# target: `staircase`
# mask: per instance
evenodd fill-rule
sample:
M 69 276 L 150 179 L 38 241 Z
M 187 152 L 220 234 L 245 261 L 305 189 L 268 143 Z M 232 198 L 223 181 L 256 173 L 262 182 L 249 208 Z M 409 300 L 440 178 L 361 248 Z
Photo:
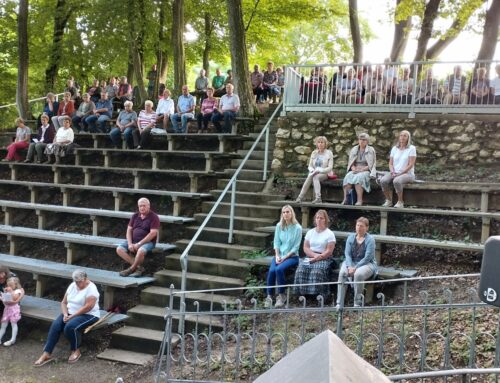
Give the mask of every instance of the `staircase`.
M 265 143 L 261 140 L 238 177 L 234 223 L 233 243 L 228 245 L 230 201 L 231 196 L 228 192 L 189 253 L 187 280 L 186 290 L 194 290 L 236 288 L 245 286 L 245 278 L 248 272 L 247 265 L 239 261 L 242 251 L 259 251 L 268 244 L 269 234 L 256 232 L 254 228 L 273 224 L 279 219 L 280 207 L 267 205 L 269 201 L 285 199 L 283 195 L 264 193 L 266 182 L 262 181 Z M 170 298 L 170 284 L 180 289 L 181 281 L 181 274 L 180 256 L 207 215 L 229 180 L 243 160 L 237 159 L 231 161 L 231 167 L 225 170 L 226 177 L 217 180 L 217 189 L 211 191 L 215 201 L 205 201 L 202 205 L 202 212 L 194 215 L 196 221 L 194 225 L 187 227 L 187 238 L 176 242 L 178 252 L 166 257 L 166 268 L 154 274 L 156 280 L 154 285 L 146 288 L 141 293 L 141 303 L 127 312 L 130 318 L 125 326 L 113 332 L 110 347 L 98 356 L 99 358 L 128 363 L 145 364 L 153 360 L 159 349 L 163 338 L 165 323 L 164 317 Z M 229 295 L 202 293 L 186 295 L 186 309 L 191 312 L 197 309 L 193 302 L 198 301 L 200 311 L 207 310 L 213 305 L 214 309 L 219 309 L 224 301 L 229 303 L 241 294 L 242 290 L 235 290 Z M 271 105 L 265 116 L 256 124 L 250 140 L 244 142 L 242 149 L 237 152 L 244 158 L 275 108 Z M 270 133 L 268 170 L 270 168 L 277 127 L 276 118 L 272 123 Z M 217 327 L 218 323 L 212 323 L 201 315 L 197 317 L 198 324 Z M 186 331 L 193 327 L 196 318 L 186 317 Z M 179 298 L 175 297 L 174 308 L 179 308 Z M 178 324 L 174 321 L 174 330 Z M 173 344 L 178 339 L 171 339 Z

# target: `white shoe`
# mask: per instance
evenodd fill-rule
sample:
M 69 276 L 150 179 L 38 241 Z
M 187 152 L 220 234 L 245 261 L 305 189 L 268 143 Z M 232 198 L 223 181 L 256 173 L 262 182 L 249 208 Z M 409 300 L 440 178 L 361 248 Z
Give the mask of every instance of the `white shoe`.
M 269 295 L 268 295 L 265 300 L 264 303 L 264 308 L 268 309 L 272 307 L 272 297 Z
M 400 201 L 399 201 L 393 206 L 396 208 L 404 208 L 404 203 Z
M 354 307 L 357 308 L 361 307 L 361 305 L 356 303 L 354 303 Z
M 322 199 L 318 197 L 316 198 L 310 203 L 315 204 L 320 204 L 322 203 Z
M 336 304 L 335 309 L 337 311 L 341 310 L 340 309 L 340 304 Z
M 281 294 L 279 294 L 276 300 L 275 307 L 276 308 L 281 308 L 285 306 L 286 298 Z
M 393 205 L 392 206 L 392 202 L 393 201 L 389 200 L 386 199 L 385 203 L 381 206 L 384 207 L 392 207 Z
M 6 347 L 8 347 L 15 344 L 15 340 L 10 340 L 6 342 L 5 341 L 3 345 Z

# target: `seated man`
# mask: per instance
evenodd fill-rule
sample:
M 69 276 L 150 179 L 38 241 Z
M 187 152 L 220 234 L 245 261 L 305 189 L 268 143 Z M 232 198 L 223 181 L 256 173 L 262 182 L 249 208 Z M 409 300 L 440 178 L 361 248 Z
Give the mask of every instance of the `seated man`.
M 416 93 L 416 104 L 440 104 L 440 88 L 438 80 L 433 77 L 433 73 L 432 68 L 427 69 L 425 78 L 420 81 Z
M 106 92 L 102 92 L 100 100 L 95 104 L 95 108 L 92 114 L 84 119 L 84 124 L 88 124 L 90 133 L 106 133 L 106 123 L 112 116 L 113 106 L 110 100 L 108 100 L 108 96 Z
M 390 86 L 388 82 L 387 77 L 384 77 L 384 70 L 381 65 L 377 65 L 373 74 L 366 82 L 364 104 L 384 104 L 385 102 L 387 93 L 386 92 L 388 87 Z
M 225 94 L 225 78 L 221 73 L 220 69 L 218 67 L 216 70 L 216 75 L 213 77 L 212 82 L 212 86 L 214 89 L 214 96 L 216 97 L 220 97 Z
M 406 66 L 403 70 L 403 75 L 400 79 L 399 77 L 395 80 L 393 93 L 394 97 L 394 102 L 397 104 L 411 104 L 412 100 L 413 88 L 413 80 L 410 76 L 410 68 Z
M 206 72 L 203 68 L 202 70 L 201 68 L 199 77 L 196 79 L 195 84 L 195 89 L 191 94 L 191 95 L 196 97 L 196 103 L 201 105 L 202 101 L 206 98 L 207 90 L 207 89 L 209 85 L 209 81 L 207 77 L 206 76 Z
M 116 253 L 131 266 L 118 274 L 124 277 L 128 276 L 135 277 L 140 277 L 144 272 L 143 264 L 146 254 L 154 249 L 157 240 L 160 223 L 158 215 L 150 209 L 150 201 L 146 198 L 140 198 L 138 201 L 138 207 L 139 211 L 132 216 L 127 227 L 126 240 L 117 247 Z
M 166 89 L 163 92 L 163 97 L 159 101 L 157 106 L 156 115 L 156 123 L 162 123 L 162 128 L 167 131 L 168 122 L 170 118 L 175 112 L 174 102 L 171 98 L 171 94 L 170 90 Z
M 232 120 L 238 116 L 238 112 L 240 107 L 240 101 L 238 95 L 234 94 L 234 86 L 231 84 L 226 84 L 226 94 L 220 98 L 219 107 L 213 111 L 212 121 L 214 125 L 218 132 L 227 133 L 231 133 L 232 127 Z M 221 127 L 220 122 L 224 118 L 224 127 L 221 132 Z
M 489 81 L 486 77 L 486 68 L 482 67 L 477 69 L 476 74 L 473 79 L 470 89 L 469 98 L 469 104 L 482 104 L 484 105 L 489 104 L 490 89 L 490 85 Z
M 193 96 L 189 92 L 188 85 L 182 85 L 182 93 L 179 97 L 176 110 L 176 113 L 172 114 L 171 117 L 172 128 L 175 133 L 187 133 L 187 123 L 190 119 L 194 119 L 195 102 Z M 179 120 L 182 124 L 180 129 L 179 127 Z
M 454 67 L 454 73 L 448 76 L 444 82 L 443 97 L 443 104 L 461 104 L 463 105 L 467 103 L 466 84 L 466 77 L 462 73 L 462 68 L 458 65 Z
M 120 78 L 120 82 L 118 88 L 117 97 L 121 102 L 121 106 L 123 109 L 125 101 L 131 101 L 132 99 L 132 88 L 130 84 L 128 84 L 126 75 Z

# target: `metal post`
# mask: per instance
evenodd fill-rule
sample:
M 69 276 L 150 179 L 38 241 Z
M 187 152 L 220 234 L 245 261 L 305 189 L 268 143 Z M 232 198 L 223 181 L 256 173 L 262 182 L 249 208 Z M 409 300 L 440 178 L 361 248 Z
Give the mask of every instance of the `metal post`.
M 269 144 L 269 137 L 270 125 L 268 124 L 266 129 L 265 136 L 265 140 L 264 159 L 263 178 L 263 181 L 267 181 L 268 164 L 268 160 L 269 154 L 268 156 Z
M 235 202 L 236 196 L 236 179 L 234 179 L 232 184 L 231 197 L 230 211 L 229 224 L 229 231 L 228 242 L 229 244 L 233 243 L 233 239 L 234 219 Z
M 172 312 L 174 296 L 174 286 L 170 284 L 170 291 L 169 306 L 166 308 L 167 310 L 165 317 L 166 322 L 165 329 L 160 350 L 160 354 L 158 360 L 157 373 L 155 383 L 160 383 L 161 371 L 163 357 L 165 354 L 165 348 L 166 350 L 166 368 L 165 373 L 167 381 L 169 376 L 170 362 L 171 347 L 172 327 Z
M 187 268 L 188 264 L 187 257 L 188 256 L 184 257 L 181 256 L 180 263 L 181 261 L 181 267 L 182 271 L 181 276 L 181 290 L 182 292 L 180 298 L 180 308 L 185 307 L 185 294 L 187 283 Z M 184 323 L 185 315 L 182 313 L 179 317 L 178 332 L 182 334 L 184 329 Z
M 413 80 L 413 85 L 412 98 L 409 116 L 409 118 L 415 118 L 415 104 L 417 93 L 417 84 L 418 68 L 418 64 L 414 63 Z

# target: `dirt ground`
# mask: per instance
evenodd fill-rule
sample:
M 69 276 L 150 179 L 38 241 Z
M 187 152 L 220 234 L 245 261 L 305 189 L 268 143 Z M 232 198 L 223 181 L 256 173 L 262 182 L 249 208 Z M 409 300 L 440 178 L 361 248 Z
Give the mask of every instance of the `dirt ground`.
M 70 352 L 67 341 L 62 337 L 54 352 L 55 361 L 41 367 L 36 367 L 32 364 L 41 354 L 46 335 L 46 331 L 26 329 L 26 326 L 21 326 L 19 336 L 16 344 L 10 347 L 0 346 L 0 383 L 78 383 L 82 382 L 103 383 L 115 383 L 117 378 L 121 377 L 125 383 L 145 383 L 154 381 L 153 366 L 141 367 L 97 359 L 96 352 L 88 349 L 84 342 L 81 359 L 76 363 L 71 365 L 66 362 Z

